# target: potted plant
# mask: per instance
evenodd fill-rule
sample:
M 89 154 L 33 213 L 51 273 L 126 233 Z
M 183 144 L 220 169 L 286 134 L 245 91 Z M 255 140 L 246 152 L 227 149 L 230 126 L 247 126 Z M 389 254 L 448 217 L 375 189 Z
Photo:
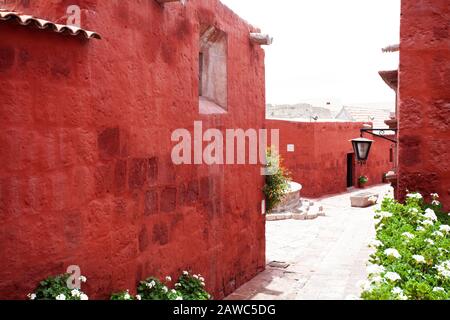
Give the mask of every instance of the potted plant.
M 358 180 L 358 184 L 359 188 L 364 188 L 366 184 L 367 184 L 369 180 L 368 177 L 363 175 L 364 176 L 360 176 Z

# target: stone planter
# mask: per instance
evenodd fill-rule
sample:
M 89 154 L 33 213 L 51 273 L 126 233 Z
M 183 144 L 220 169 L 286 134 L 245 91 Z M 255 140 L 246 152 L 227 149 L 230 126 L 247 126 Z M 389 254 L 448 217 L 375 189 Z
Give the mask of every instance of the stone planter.
M 272 213 L 274 213 L 291 212 L 301 204 L 300 196 L 300 192 L 303 186 L 298 183 L 294 182 L 290 182 L 289 185 L 289 190 L 281 203 L 272 210 Z

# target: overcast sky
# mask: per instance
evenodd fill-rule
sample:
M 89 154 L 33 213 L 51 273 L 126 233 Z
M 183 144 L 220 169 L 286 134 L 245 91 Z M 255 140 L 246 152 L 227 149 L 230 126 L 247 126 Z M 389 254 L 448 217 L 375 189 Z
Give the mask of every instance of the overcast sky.
M 381 53 L 381 48 L 399 42 L 400 15 L 400 0 L 220 0 L 248 22 L 274 37 L 274 45 L 265 48 L 266 52 L 267 103 L 290 103 L 307 102 L 321 105 L 329 101 L 334 105 L 366 105 L 395 106 L 395 93 L 379 78 L 378 71 L 398 69 L 398 53 Z

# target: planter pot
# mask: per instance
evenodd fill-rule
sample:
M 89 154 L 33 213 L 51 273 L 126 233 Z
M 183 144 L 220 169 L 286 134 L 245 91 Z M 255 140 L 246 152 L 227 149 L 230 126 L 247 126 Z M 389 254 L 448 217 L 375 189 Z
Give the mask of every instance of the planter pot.
M 364 184 L 358 183 L 358 187 L 361 189 L 364 189 L 366 186 L 365 182 Z

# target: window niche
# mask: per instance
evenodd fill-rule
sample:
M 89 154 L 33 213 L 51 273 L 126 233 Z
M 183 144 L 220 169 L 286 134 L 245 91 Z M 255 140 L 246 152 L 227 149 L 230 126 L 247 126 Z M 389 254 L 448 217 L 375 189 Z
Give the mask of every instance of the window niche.
M 200 31 L 199 56 L 199 109 L 201 114 L 221 114 L 226 113 L 228 109 L 227 84 L 227 34 L 224 32 L 212 26 L 202 26 Z

